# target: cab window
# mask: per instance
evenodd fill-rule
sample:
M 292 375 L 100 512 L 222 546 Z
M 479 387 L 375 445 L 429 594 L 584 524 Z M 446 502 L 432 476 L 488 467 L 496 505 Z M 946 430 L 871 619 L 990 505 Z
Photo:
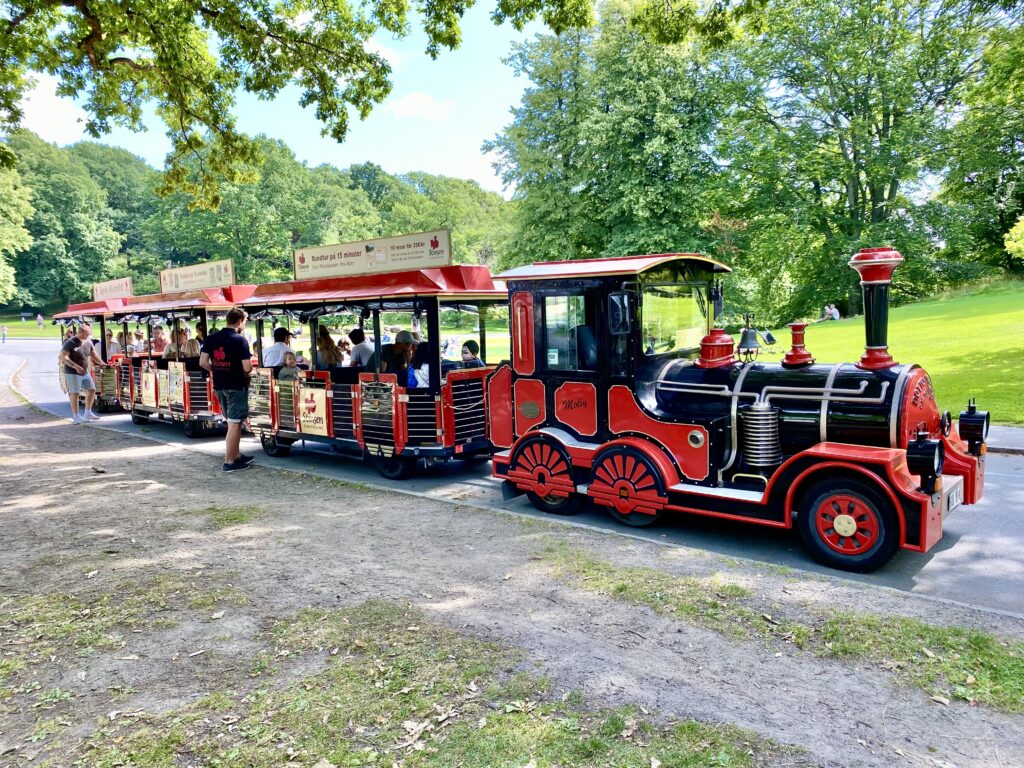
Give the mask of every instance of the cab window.
M 574 371 L 579 370 L 593 371 L 597 368 L 597 344 L 594 321 L 595 315 L 593 297 L 581 294 L 576 295 L 548 296 L 544 297 L 544 332 L 543 361 L 548 370 Z
M 643 348 L 645 355 L 652 356 L 699 348 L 701 338 L 707 333 L 708 325 L 703 290 L 705 286 L 700 284 L 670 283 L 666 284 L 650 284 L 643 287 L 642 307 Z

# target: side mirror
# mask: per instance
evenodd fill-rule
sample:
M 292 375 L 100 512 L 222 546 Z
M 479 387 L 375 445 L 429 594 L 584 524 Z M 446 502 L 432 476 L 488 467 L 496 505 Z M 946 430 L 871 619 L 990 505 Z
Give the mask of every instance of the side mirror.
M 629 335 L 631 328 L 629 297 L 624 291 L 608 294 L 607 301 L 607 313 L 609 334 L 615 336 Z

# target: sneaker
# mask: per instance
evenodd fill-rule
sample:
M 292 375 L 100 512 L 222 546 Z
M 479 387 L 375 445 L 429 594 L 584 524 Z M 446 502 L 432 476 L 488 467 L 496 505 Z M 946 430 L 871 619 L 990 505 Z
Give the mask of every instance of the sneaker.
M 71 419 L 72 424 L 80 424 L 85 422 L 85 419 L 77 413 L 73 413 Z
M 232 463 L 223 463 L 223 472 L 240 471 L 250 468 L 250 464 L 241 460 L 237 460 Z
M 253 462 L 255 457 L 243 454 L 240 454 L 240 457 L 238 461 L 243 462 L 249 464 Z
M 100 420 L 100 417 L 92 411 L 86 411 L 85 415 L 81 418 L 86 421 L 96 421 Z

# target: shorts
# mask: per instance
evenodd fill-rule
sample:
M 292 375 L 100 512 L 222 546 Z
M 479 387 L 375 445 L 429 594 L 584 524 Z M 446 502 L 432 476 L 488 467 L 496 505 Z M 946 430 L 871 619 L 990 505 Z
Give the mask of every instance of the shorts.
M 80 394 L 83 390 L 88 391 L 95 391 L 96 388 L 92 378 L 89 374 L 80 375 L 78 374 L 65 374 L 65 378 L 67 386 L 67 390 L 69 394 Z
M 248 417 L 248 390 L 216 390 L 215 394 L 219 402 L 222 414 L 229 423 L 240 423 Z

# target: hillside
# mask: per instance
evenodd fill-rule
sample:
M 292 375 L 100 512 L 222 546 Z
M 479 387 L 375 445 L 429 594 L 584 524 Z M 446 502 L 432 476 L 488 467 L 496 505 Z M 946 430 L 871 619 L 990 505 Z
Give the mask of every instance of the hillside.
M 958 414 L 968 397 L 976 396 L 979 407 L 990 410 L 994 423 L 1024 424 L 1024 388 L 1020 368 L 1024 353 L 1024 282 L 1009 282 L 974 293 L 935 299 L 890 309 L 889 348 L 895 359 L 902 363 L 913 362 L 925 367 L 932 377 L 940 407 Z M 863 318 L 856 317 L 833 322 L 815 324 L 808 327 L 806 345 L 818 362 L 857 361 L 863 351 L 864 339 Z M 779 355 L 768 355 L 767 360 L 777 360 L 790 344 L 789 330 L 784 328 L 777 332 Z

